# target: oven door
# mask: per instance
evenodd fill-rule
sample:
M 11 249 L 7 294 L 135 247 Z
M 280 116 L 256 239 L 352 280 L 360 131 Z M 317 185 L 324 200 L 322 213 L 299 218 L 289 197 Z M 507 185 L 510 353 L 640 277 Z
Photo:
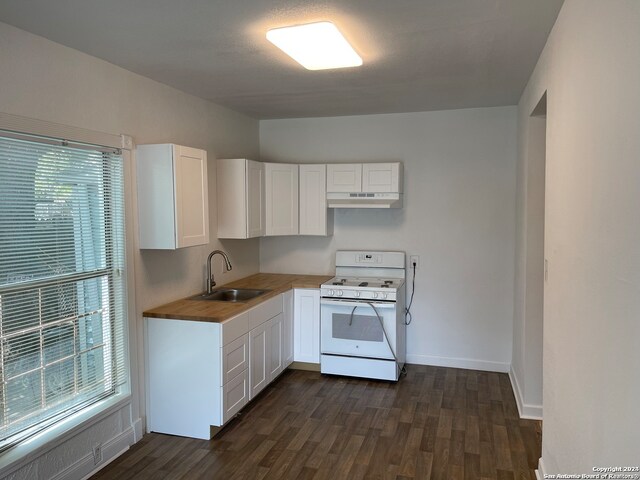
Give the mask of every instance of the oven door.
M 371 302 L 340 300 L 321 298 L 321 353 L 326 354 L 392 359 L 396 350 L 396 302 Z M 389 343 L 385 337 L 385 330 Z M 376 310 L 380 318 L 376 314 Z

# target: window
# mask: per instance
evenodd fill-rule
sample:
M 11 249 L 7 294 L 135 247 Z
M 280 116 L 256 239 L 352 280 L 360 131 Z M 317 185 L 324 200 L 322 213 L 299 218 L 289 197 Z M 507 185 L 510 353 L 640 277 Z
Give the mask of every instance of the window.
M 116 393 L 125 379 L 125 322 L 126 314 L 123 162 L 119 150 L 10 133 L 0 131 L 0 449 L 7 448 L 20 440 L 93 403 Z

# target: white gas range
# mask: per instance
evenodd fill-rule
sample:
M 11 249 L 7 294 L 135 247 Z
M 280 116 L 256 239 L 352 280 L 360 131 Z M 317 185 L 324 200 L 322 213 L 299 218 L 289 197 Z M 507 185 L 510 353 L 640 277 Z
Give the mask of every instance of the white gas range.
M 406 355 L 405 298 L 405 252 L 357 251 L 336 251 L 336 277 L 321 285 L 321 372 L 325 373 L 397 381 L 404 366 Z

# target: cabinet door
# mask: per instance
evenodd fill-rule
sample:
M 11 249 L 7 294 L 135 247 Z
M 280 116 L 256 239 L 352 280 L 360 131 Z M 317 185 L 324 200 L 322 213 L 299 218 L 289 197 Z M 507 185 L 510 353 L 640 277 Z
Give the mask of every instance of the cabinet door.
M 282 313 L 281 313 L 269 320 L 268 325 L 268 333 L 267 337 L 270 345 L 269 354 L 269 381 L 271 381 L 277 377 L 284 369 L 283 342 L 283 333 L 284 317 Z
M 265 235 L 265 192 L 264 165 L 258 161 L 247 160 L 246 171 L 246 187 L 247 197 L 246 201 L 247 209 L 246 213 L 248 238 L 263 236 Z
M 294 294 L 294 361 L 319 364 L 320 362 L 320 293 L 319 289 L 295 289 Z
M 269 362 L 267 361 L 270 357 L 270 344 L 268 340 L 269 322 L 265 322 L 249 332 L 249 399 L 254 398 L 269 382 Z
M 293 291 L 289 290 L 282 295 L 283 301 L 283 345 L 282 349 L 283 351 L 283 368 L 288 367 L 293 361 L 293 339 L 294 331 L 293 324 L 294 306 Z
M 300 202 L 299 207 L 299 235 L 328 235 L 332 234 L 332 229 L 328 222 L 333 218 L 329 218 L 327 205 L 326 188 L 326 165 L 299 165 L 299 198 Z
M 207 163 L 206 152 L 202 150 L 182 146 L 174 145 L 175 205 L 176 219 L 176 248 L 207 244 L 209 243 Z
M 362 192 L 362 164 L 329 164 L 327 167 L 327 192 L 335 193 L 336 192 Z
M 298 235 L 298 165 L 266 163 L 265 168 L 266 217 L 266 236 L 287 235 Z
M 218 159 L 216 163 L 217 225 L 217 238 L 247 238 L 248 234 L 247 227 L 247 214 L 248 210 L 247 201 L 247 160 L 240 158 L 235 159 Z
M 401 192 L 400 177 L 401 170 L 400 163 L 373 163 L 363 164 L 362 192 L 382 193 L 387 192 Z
M 138 213 L 139 245 L 140 249 L 176 249 L 176 244 L 174 187 L 173 144 L 161 144 L 159 145 L 139 145 L 136 150 Z

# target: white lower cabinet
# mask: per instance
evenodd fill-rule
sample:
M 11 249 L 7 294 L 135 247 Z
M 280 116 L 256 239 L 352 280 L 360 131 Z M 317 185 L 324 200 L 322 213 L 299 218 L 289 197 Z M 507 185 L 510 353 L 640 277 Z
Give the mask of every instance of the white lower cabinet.
M 294 353 L 293 360 L 299 362 L 320 364 L 320 289 L 294 289 Z
M 211 439 L 211 426 L 222 426 L 227 422 L 294 361 L 320 364 L 320 289 L 295 289 L 267 300 L 251 309 L 221 323 L 214 323 L 172 319 L 146 318 L 148 354 L 148 431 L 205 439 Z
M 149 383 L 147 425 L 148 431 L 204 439 L 210 439 L 210 425 L 222 425 L 221 386 L 221 324 L 169 319 L 146 318 L 148 354 L 147 369 Z
M 148 354 L 147 361 L 149 383 L 148 394 L 148 431 L 204 439 L 211 439 L 211 426 L 223 426 L 251 399 L 283 371 L 285 354 L 283 347 L 284 329 L 283 296 L 279 295 L 221 323 L 213 323 L 174 319 L 146 318 Z

